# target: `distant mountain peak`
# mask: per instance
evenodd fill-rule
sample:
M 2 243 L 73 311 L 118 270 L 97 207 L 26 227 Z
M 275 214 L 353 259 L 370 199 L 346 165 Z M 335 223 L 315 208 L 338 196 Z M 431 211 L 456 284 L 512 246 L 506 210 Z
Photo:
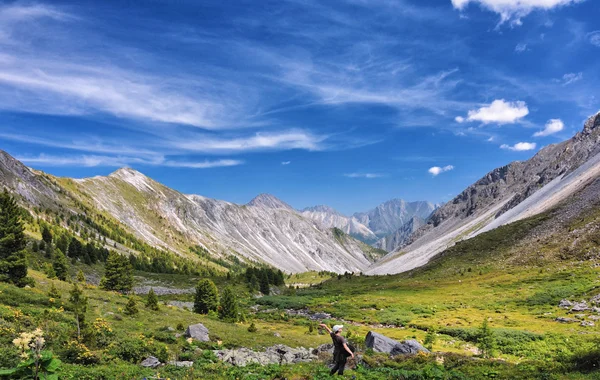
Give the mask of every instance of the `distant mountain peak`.
M 136 170 L 129 167 L 124 167 L 115 171 L 108 176 L 110 178 L 116 178 L 128 183 L 136 188 L 141 191 L 153 191 L 153 180 L 148 177 L 142 173 Z
M 289 205 L 278 198 L 271 194 L 265 193 L 261 193 L 251 200 L 247 205 L 248 206 L 260 207 L 264 208 L 275 209 L 284 209 L 293 210 L 293 208 Z
M 600 127 L 600 110 L 599 112 L 592 116 L 588 118 L 584 124 L 583 134 L 588 134 L 597 129 Z

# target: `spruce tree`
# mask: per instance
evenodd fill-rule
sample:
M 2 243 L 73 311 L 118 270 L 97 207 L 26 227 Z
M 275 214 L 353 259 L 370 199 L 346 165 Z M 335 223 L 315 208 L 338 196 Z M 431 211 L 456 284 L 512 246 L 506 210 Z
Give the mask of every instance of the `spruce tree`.
M 194 312 L 202 314 L 207 314 L 210 310 L 214 311 L 217 310 L 218 302 L 218 291 L 216 286 L 211 280 L 207 279 L 201 279 L 196 288 L 194 303 Z
M 495 347 L 495 338 L 493 330 L 489 326 L 487 316 L 483 321 L 483 322 L 479 330 L 479 335 L 477 345 L 481 353 L 482 357 L 487 358 L 493 356 Z
M 158 298 L 153 289 L 154 288 L 151 288 L 147 296 L 146 303 L 146 307 L 152 310 L 157 311 L 159 310 Z
M 61 299 L 61 294 L 56 287 L 54 283 L 55 282 L 52 282 L 50 290 L 48 292 L 48 296 L 51 298 L 57 299 Z
M 51 232 L 47 226 L 45 224 L 42 228 L 42 233 L 41 231 L 42 239 L 46 245 L 48 245 L 52 244 L 53 237 Z
M 270 291 L 269 280 L 267 272 L 263 270 L 262 269 L 260 273 L 259 284 L 261 293 L 265 295 L 269 295 Z
M 61 250 L 57 248 L 54 253 L 54 257 L 53 259 L 52 266 L 56 275 L 59 280 L 66 281 L 68 276 L 68 269 L 69 265 L 68 261 L 66 257 Z
M 224 290 L 221 297 L 220 301 L 219 314 L 219 318 L 235 322 L 238 318 L 238 310 L 237 299 L 231 287 L 227 286 Z
M 131 296 L 128 301 L 124 310 L 124 314 L 131 316 L 138 314 L 139 310 L 138 310 L 136 301 L 134 296 Z
M 113 251 L 110 251 L 105 267 L 105 274 L 101 284 L 105 290 L 114 290 L 120 292 L 126 292 L 131 290 L 133 286 L 133 269 L 128 258 Z
M 81 283 L 86 283 L 86 279 L 84 274 L 82 270 L 80 269 L 77 274 L 77 281 Z
M 32 280 L 27 278 L 26 243 L 21 217 L 21 211 L 13 197 L 5 189 L 0 195 L 0 281 L 12 283 L 20 287 L 32 284 Z
M 83 247 L 81 243 L 77 238 L 73 237 L 70 243 L 67 251 L 67 255 L 73 259 L 76 259 L 82 256 L 82 253 Z
M 80 340 L 81 332 L 81 326 L 84 322 L 85 318 L 85 313 L 87 309 L 87 305 L 88 301 L 87 297 L 84 295 L 83 290 L 79 288 L 77 284 L 74 284 L 72 289 L 70 293 L 69 301 L 76 318 L 77 328 L 77 332 L 78 340 Z

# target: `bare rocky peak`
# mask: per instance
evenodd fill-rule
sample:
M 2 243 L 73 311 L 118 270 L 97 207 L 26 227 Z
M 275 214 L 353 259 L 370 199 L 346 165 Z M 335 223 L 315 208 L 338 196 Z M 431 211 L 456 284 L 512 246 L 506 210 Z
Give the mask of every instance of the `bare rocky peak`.
M 250 201 L 247 205 L 248 206 L 258 207 L 270 209 L 287 209 L 291 211 L 295 211 L 291 206 L 274 196 L 266 193 L 262 193 L 257 196 Z
M 344 215 L 339 212 L 331 207 L 330 207 L 326 205 L 318 205 L 316 206 L 308 207 L 303 209 L 302 212 L 312 212 L 327 213 L 325 214 L 344 216 Z
M 435 209 L 435 205 L 430 202 L 422 201 L 408 202 L 401 199 L 393 199 L 383 203 L 370 211 L 359 213 L 355 213 L 354 216 L 359 222 L 370 228 L 373 232 L 379 236 L 385 236 L 396 231 L 404 225 L 413 215 L 423 219 L 427 219 Z
M 374 245 L 377 248 L 390 252 L 402 247 L 405 246 L 409 239 L 412 234 L 425 224 L 425 220 L 418 216 L 414 215 L 402 226 L 397 230 L 390 234 L 378 240 Z

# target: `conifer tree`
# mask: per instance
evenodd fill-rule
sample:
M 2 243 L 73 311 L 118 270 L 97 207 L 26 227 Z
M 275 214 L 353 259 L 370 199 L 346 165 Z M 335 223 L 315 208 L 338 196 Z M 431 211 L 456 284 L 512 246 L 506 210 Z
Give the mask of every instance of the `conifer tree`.
M 57 299 L 61 299 L 61 294 L 56 287 L 54 283 L 55 282 L 52 282 L 50 290 L 48 292 L 48 296 L 51 298 Z
M 21 287 L 32 283 L 32 280 L 27 278 L 26 243 L 21 217 L 21 211 L 13 197 L 5 189 L 0 195 L 0 281 L 12 283 Z
M 68 268 L 69 264 L 67 259 L 61 250 L 57 248 L 54 253 L 54 258 L 52 264 L 56 276 L 59 280 L 66 281 L 68 276 Z
M 80 269 L 77 274 L 77 281 L 81 283 L 86 283 L 86 279 L 84 274 L 82 270 Z
M 138 314 L 139 310 L 138 310 L 136 301 L 134 296 L 130 296 L 128 302 L 124 310 L 124 314 L 131 316 Z
M 237 299 L 231 287 L 226 287 L 223 292 L 220 300 L 219 311 L 219 318 L 236 322 L 238 318 L 238 310 Z
M 268 295 L 270 294 L 270 290 L 268 274 L 263 270 L 260 271 L 260 276 L 259 280 L 260 290 L 264 295 Z
M 110 251 L 105 267 L 105 275 L 101 282 L 102 289 L 113 290 L 121 292 L 126 292 L 131 290 L 133 286 L 133 269 L 128 258 L 113 251 Z
M 44 244 L 48 245 L 52 244 L 53 237 L 51 232 L 47 226 L 45 225 L 43 225 L 41 234 L 42 236 L 42 240 L 46 243 Z
M 481 353 L 482 357 L 487 358 L 493 356 L 493 352 L 495 348 L 495 338 L 493 330 L 489 326 L 487 316 L 483 321 L 483 322 L 479 330 L 479 335 L 477 345 Z
M 84 294 L 83 290 L 79 288 L 77 284 L 74 284 L 72 289 L 70 293 L 69 301 L 72 309 L 75 315 L 77 324 L 77 332 L 78 340 L 80 340 L 81 332 L 81 325 L 84 323 L 88 300 Z
M 196 288 L 194 303 L 194 312 L 202 314 L 207 314 L 209 311 L 213 310 L 213 311 L 217 310 L 218 302 L 218 291 L 216 286 L 211 280 L 207 279 L 201 279 Z
M 147 296 L 146 303 L 146 307 L 152 310 L 157 311 L 159 310 L 158 298 L 153 289 L 154 288 L 151 288 Z

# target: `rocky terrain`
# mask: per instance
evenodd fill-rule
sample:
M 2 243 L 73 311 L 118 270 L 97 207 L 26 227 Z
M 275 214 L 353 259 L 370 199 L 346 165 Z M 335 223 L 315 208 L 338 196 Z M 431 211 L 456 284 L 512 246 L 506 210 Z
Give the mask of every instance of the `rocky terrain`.
M 322 226 L 328 228 L 337 228 L 349 235 L 367 243 L 373 242 L 377 240 L 377 236 L 366 226 L 361 223 L 354 217 L 348 217 L 328 206 L 320 205 L 304 209 L 301 211 L 302 215 L 316 221 Z
M 518 161 L 492 171 L 433 213 L 425 225 L 418 229 L 404 244 L 371 267 L 367 272 L 373 274 L 398 273 L 423 265 L 438 253 L 460 241 L 497 227 L 546 211 L 563 201 L 588 185 L 600 175 L 600 113 L 589 118 L 585 123 L 584 128 L 571 139 L 561 143 L 545 147 L 529 160 L 522 162 Z

